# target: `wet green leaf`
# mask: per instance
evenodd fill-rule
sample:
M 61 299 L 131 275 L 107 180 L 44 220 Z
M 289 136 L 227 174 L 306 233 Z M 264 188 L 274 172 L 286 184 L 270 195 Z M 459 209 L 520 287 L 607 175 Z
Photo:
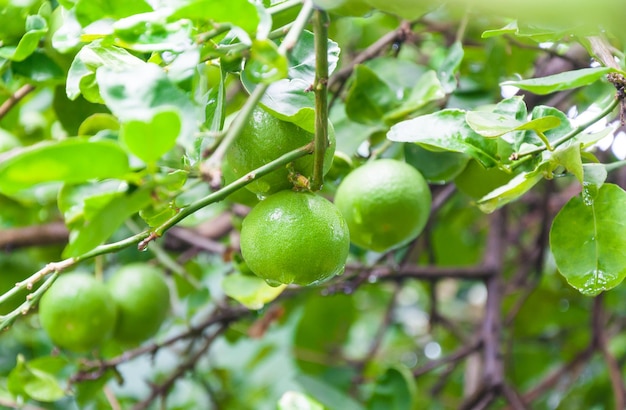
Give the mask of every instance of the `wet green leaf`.
M 553 153 L 553 158 L 558 164 L 563 166 L 566 170 L 570 172 L 578 179 L 580 183 L 583 183 L 583 165 L 581 157 L 581 153 L 580 144 L 575 144 L 567 147 L 561 146 Z
M 626 276 L 626 237 L 623 233 L 626 228 L 626 222 L 623 217 L 626 210 L 626 193 L 618 186 L 611 184 L 604 184 L 595 195 L 589 192 L 588 187 L 584 187 L 581 195 L 572 198 L 561 210 L 555 218 L 550 231 L 550 246 L 560 273 L 565 277 L 568 283 L 585 295 L 593 296 L 617 286 Z
M 554 128 L 560 125 L 561 121 L 557 116 L 547 116 L 525 122 L 517 120 L 502 114 L 494 112 L 476 111 L 471 111 L 466 114 L 466 120 L 468 124 L 474 131 L 483 136 L 488 137 L 498 137 L 513 131 L 528 130 L 537 130 L 541 132 Z
M 81 183 L 94 179 L 117 178 L 123 178 L 129 170 L 128 158 L 125 152 L 115 143 L 111 141 L 89 141 L 82 139 L 69 139 L 61 141 L 40 143 L 20 151 L 0 163 L 0 192 L 7 194 L 13 194 L 41 183 L 52 182 Z M 98 161 L 93 160 L 98 157 Z
M 540 95 L 576 88 L 591 84 L 598 80 L 608 73 L 618 71 L 608 67 L 594 67 L 565 72 L 545 77 L 523 80 L 504 81 L 502 85 L 514 86 Z
M 191 35 L 193 27 L 190 20 L 182 19 L 167 23 L 167 15 L 161 12 L 150 12 L 148 13 L 136 14 L 117 21 L 113 25 L 114 35 L 119 46 L 141 52 L 149 52 L 175 50 L 181 50 L 192 46 Z
M 167 152 L 175 146 L 177 138 L 180 133 L 181 127 L 181 121 L 179 113 L 175 110 L 164 110 L 155 114 L 150 121 L 132 120 L 125 122 L 122 127 L 120 137 L 122 142 L 128 149 L 131 153 L 147 163 L 152 163 L 158 160 Z
M 445 93 L 442 85 L 439 81 L 435 72 L 431 70 L 422 75 L 415 84 L 406 100 L 401 103 L 399 106 L 383 116 L 389 122 L 393 123 L 410 115 L 414 115 L 430 103 L 437 101 L 445 97 Z
M 226 295 L 238 301 L 249 309 L 257 310 L 262 308 L 265 304 L 270 302 L 280 295 L 286 287 L 286 285 L 282 285 L 275 287 L 270 286 L 261 278 L 254 276 L 244 275 L 239 273 L 234 273 L 223 278 L 222 287 Z
M 280 53 L 275 43 L 270 40 L 253 40 L 250 51 L 250 55 L 247 61 L 244 69 L 244 73 L 250 81 L 257 83 L 271 83 L 277 81 L 286 77 L 288 70 L 288 62 L 286 57 Z
M 459 175 L 465 168 L 470 158 L 465 154 L 457 152 L 437 152 L 428 150 L 417 144 L 404 144 L 404 151 L 406 162 L 418 169 L 423 176 L 431 183 L 440 184 L 450 181 Z
M 69 70 L 67 78 L 66 91 L 68 98 L 74 100 L 82 93 L 88 101 L 100 103 L 104 102 L 100 96 L 98 85 L 95 80 L 95 73 L 99 67 L 107 67 L 118 69 L 129 66 L 141 66 L 145 63 L 122 48 L 116 46 L 110 45 L 103 46 L 101 41 L 94 41 L 81 49 L 75 57 Z
M 91 183 L 75 185 L 69 184 L 64 185 L 59 192 L 57 201 L 59 210 L 63 213 L 66 226 L 71 229 L 75 226 L 83 225 L 86 220 L 91 220 L 101 209 L 118 196 L 123 195 L 126 188 L 126 183 L 115 180 L 108 180 Z
M 467 124 L 465 120 L 465 111 L 454 109 L 447 109 L 435 113 L 417 117 L 394 125 L 387 134 L 388 140 L 399 142 L 414 142 L 435 149 L 464 153 L 476 159 L 486 167 L 491 167 L 498 163 L 497 153 L 498 149 L 497 142 L 486 138 L 474 132 Z

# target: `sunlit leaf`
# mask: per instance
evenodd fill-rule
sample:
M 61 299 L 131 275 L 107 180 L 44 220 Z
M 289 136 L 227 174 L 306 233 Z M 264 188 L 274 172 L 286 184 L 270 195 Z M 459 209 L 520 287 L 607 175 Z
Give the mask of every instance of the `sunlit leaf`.
M 252 35 L 256 30 L 260 20 L 256 7 L 250 2 L 246 0 L 230 0 L 226 2 L 222 0 L 185 0 L 176 3 L 176 10 L 169 18 L 173 20 L 184 18 L 194 20 L 199 19 L 208 22 L 222 23 L 227 22 L 239 27 Z
M 145 162 L 150 163 L 154 162 L 175 146 L 177 138 L 180 133 L 181 127 L 181 121 L 179 113 L 175 110 L 164 110 L 157 113 L 149 121 L 135 120 L 128 121 L 123 124 L 120 135 L 121 140 L 130 152 Z
M 10 372 L 7 383 L 8 388 L 15 396 L 23 396 L 44 402 L 53 402 L 58 400 L 65 396 L 65 392 L 58 381 L 51 372 L 45 370 L 47 366 L 44 365 L 43 357 L 39 359 L 39 366 L 33 366 L 25 360 L 24 356 L 18 354 L 16 367 Z M 58 363 L 60 361 L 64 366 L 64 361 L 60 358 L 56 358 Z
M 191 46 L 191 41 L 192 25 L 190 20 L 182 19 L 169 23 L 167 21 L 167 15 L 160 12 L 151 12 L 134 15 L 119 20 L 113 24 L 114 33 L 117 41 L 120 46 L 141 52 L 148 52 L 172 50 L 176 51 L 180 51 Z
M 149 12 L 153 9 L 148 3 L 143 0 L 135 0 L 131 1 L 123 0 L 77 0 L 75 8 L 76 18 L 83 27 L 98 20 L 109 18 L 116 20 L 136 14 Z
M 498 147 L 496 141 L 487 139 L 473 131 L 465 122 L 465 111 L 454 109 L 447 109 L 432 114 L 421 116 L 395 124 L 387 134 L 387 138 L 392 141 L 403 142 L 412 142 L 436 149 L 464 153 L 476 159 L 486 167 L 493 167 L 498 161 L 497 155 Z
M 47 33 L 48 29 L 46 20 L 42 17 L 38 15 L 28 16 L 26 23 L 26 27 L 27 31 L 20 40 L 17 46 L 8 46 L 0 47 L 0 58 L 3 58 L 14 61 L 22 61 L 34 53 L 37 48 L 42 37 Z
M 626 211 L 626 193 L 618 186 L 611 184 L 605 184 L 593 194 L 584 186 L 582 194 L 574 197 L 564 206 L 554 219 L 550 233 L 550 246 L 560 272 L 572 286 L 585 295 L 593 296 L 617 286 L 626 276 L 626 237 L 623 233 L 626 228 L 626 222 L 623 216 Z
M 271 83 L 287 77 L 288 65 L 287 58 L 279 52 L 275 43 L 269 40 L 253 40 L 250 55 L 245 65 L 244 72 L 248 79 L 257 83 Z
M 506 184 L 497 188 L 478 200 L 478 206 L 484 213 L 490 213 L 503 206 L 517 199 L 527 192 L 540 181 L 543 179 L 545 169 L 548 168 L 548 164 L 542 164 L 532 171 L 528 172 L 523 172 L 515 176 Z
M 508 85 L 513 86 L 541 95 L 580 87 L 594 83 L 605 75 L 611 72 L 615 72 L 618 70 L 608 67 L 594 67 L 565 72 L 544 77 L 524 80 L 514 80 L 502 82 L 502 85 Z
M 266 303 L 270 302 L 280 295 L 286 287 L 286 285 L 282 285 L 275 287 L 270 286 L 261 278 L 254 276 L 244 275 L 239 273 L 235 273 L 225 277 L 222 282 L 222 287 L 226 295 L 238 301 L 249 309 L 257 310 L 262 308 Z
M 20 151 L 0 163 L 0 192 L 7 194 L 13 194 L 41 183 L 52 182 L 81 183 L 92 179 L 121 178 L 129 171 L 128 159 L 126 153 L 115 143 L 111 141 L 89 141 L 81 139 L 69 139 L 64 141 L 46 142 L 38 144 Z M 94 158 L 99 158 L 95 162 Z
M 302 393 L 294 391 L 286 391 L 281 397 L 278 403 L 278 410 L 324 410 L 324 407 L 320 403 L 308 396 Z

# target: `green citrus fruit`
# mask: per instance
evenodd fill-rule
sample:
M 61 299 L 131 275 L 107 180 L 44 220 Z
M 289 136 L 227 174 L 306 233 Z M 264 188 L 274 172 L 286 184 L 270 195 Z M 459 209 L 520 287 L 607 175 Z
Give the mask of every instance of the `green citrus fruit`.
M 504 185 L 512 179 L 514 175 L 506 172 L 494 167 L 494 168 L 485 169 L 481 164 L 476 161 L 472 160 L 467 165 L 465 169 L 454 180 L 456 186 L 458 190 L 476 200 L 481 198 L 500 186 Z
M 135 263 L 121 267 L 110 279 L 107 284 L 118 309 L 118 319 L 113 335 L 114 339 L 122 343 L 132 345 L 137 344 L 154 336 L 167 316 L 170 308 L 170 298 L 169 289 L 164 279 L 161 270 L 150 265 L 142 263 Z
M 41 325 L 50 337 L 54 344 L 75 352 L 86 352 L 97 347 L 112 334 L 116 322 L 117 312 L 113 298 L 106 286 L 89 274 L 75 272 L 64 274 L 57 279 L 42 297 L 39 306 L 39 313 Z
M 304 193 L 285 190 L 268 197 L 257 205 L 243 221 L 241 233 L 241 249 L 242 255 L 248 266 L 255 274 L 264 279 L 271 285 L 288 284 L 308 285 L 320 282 L 342 272 L 349 250 L 349 231 L 344 219 L 335 206 L 323 197 L 310 193 Z
M 288 152 L 307 144 L 313 140 L 313 134 L 292 123 L 281 120 L 260 108 L 256 108 L 253 112 L 249 121 L 239 136 L 232 143 L 226 153 L 226 159 L 232 170 L 235 178 L 239 178 Z M 266 196 L 284 189 L 288 189 L 292 187 L 287 166 L 254 181 L 245 187 L 251 191 L 260 195 Z M 293 170 L 308 178 L 312 175 L 313 155 L 307 155 L 293 162 Z M 324 172 L 328 171 L 331 165 L 335 147 L 335 139 L 334 132 L 330 126 L 329 133 L 330 145 L 325 154 Z
M 341 183 L 336 193 L 335 204 L 344 216 L 348 224 L 352 242 L 361 247 L 379 252 L 384 252 L 406 244 L 418 236 L 425 226 L 430 213 L 431 195 L 428 185 L 422 175 L 413 167 L 403 162 L 390 159 L 381 159 L 367 163 L 350 173 Z
M 229 195 L 227 198 L 227 200 L 233 203 L 237 203 L 252 207 L 257 204 L 259 200 L 257 196 L 249 190 L 242 188 Z M 238 179 L 234 173 L 227 160 L 225 159 L 222 163 L 222 174 L 224 182 L 224 185 L 227 185 Z

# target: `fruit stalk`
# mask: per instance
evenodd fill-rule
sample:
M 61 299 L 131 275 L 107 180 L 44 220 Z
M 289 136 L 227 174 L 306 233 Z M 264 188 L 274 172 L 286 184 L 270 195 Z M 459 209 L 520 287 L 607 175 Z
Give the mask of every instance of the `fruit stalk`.
M 315 191 L 320 190 L 323 184 L 324 166 L 324 158 L 326 149 L 329 144 L 328 137 L 328 101 L 327 96 L 328 74 L 328 30 L 329 18 L 327 13 L 323 10 L 316 10 L 314 14 L 313 22 L 315 37 L 315 53 L 316 57 L 315 68 L 315 80 L 313 89 L 315 94 L 315 144 L 311 190 Z

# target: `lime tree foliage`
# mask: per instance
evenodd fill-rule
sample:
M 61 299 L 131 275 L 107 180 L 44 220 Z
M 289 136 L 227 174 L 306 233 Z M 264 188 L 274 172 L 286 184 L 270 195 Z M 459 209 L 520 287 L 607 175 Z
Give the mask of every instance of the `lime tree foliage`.
M 625 80 L 626 12 L 621 0 L 516 1 L 246 0 L 0 0 L 0 404 L 1 408 L 90 409 L 378 409 L 625 408 L 626 317 L 624 312 L 626 264 Z

